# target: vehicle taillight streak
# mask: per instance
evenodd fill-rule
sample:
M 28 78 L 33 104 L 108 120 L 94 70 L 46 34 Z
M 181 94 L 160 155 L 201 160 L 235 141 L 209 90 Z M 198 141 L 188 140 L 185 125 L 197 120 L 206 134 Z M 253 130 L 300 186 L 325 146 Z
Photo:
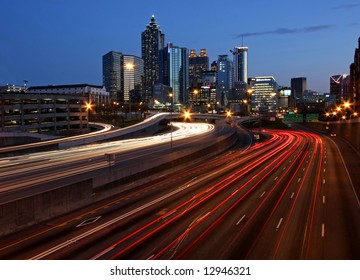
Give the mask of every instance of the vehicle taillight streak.
M 291 135 L 287 135 L 287 138 L 284 143 L 276 148 L 270 153 L 257 160 L 252 162 L 251 167 L 248 166 L 239 170 L 222 181 L 215 185 L 210 188 L 212 192 L 197 203 L 191 204 L 194 201 L 192 200 L 200 198 L 200 196 L 209 192 L 209 189 L 205 190 L 204 192 L 200 193 L 184 204 L 175 209 L 170 210 L 169 212 L 174 213 L 181 213 L 176 216 L 170 220 L 156 228 L 152 232 L 147 234 L 130 245 L 115 255 L 114 258 L 116 258 L 142 243 L 148 238 L 155 234 L 166 226 L 170 224 L 178 219 L 183 215 L 189 211 L 204 203 L 220 191 L 226 188 L 256 167 L 263 163 L 281 151 L 283 151 L 287 146 L 291 144 L 293 138 Z M 272 161 L 272 164 L 276 164 L 274 168 L 268 172 L 266 176 L 271 173 L 271 171 L 279 165 L 279 159 L 281 163 L 288 158 L 281 155 L 279 157 Z M 134 234 L 129 235 L 115 244 L 110 245 L 112 248 L 119 245 L 121 243 L 134 236 Z M 141 229 L 141 231 L 159 221 L 163 218 L 161 217 L 152 222 Z M 233 197 L 234 193 L 216 207 L 216 209 L 224 204 L 228 199 Z M 185 204 L 192 205 L 184 210 L 186 211 L 181 212 L 179 208 L 187 206 Z M 226 182 L 227 183 L 216 190 L 213 189 Z M 248 183 L 241 187 L 238 191 L 246 187 L 251 181 L 248 182 Z M 288 151 L 288 156 L 290 156 L 293 150 Z M 271 167 L 270 163 L 269 166 L 265 167 L 263 171 Z M 176 238 L 171 244 L 175 242 L 179 238 Z M 281 140 L 285 139 L 283 134 Z M 136 234 L 141 232 L 137 231 Z M 254 188 L 253 187 L 248 193 Z M 214 211 L 211 211 L 212 214 Z M 210 215 L 206 216 L 209 217 Z M 194 228 L 195 226 L 191 227 Z

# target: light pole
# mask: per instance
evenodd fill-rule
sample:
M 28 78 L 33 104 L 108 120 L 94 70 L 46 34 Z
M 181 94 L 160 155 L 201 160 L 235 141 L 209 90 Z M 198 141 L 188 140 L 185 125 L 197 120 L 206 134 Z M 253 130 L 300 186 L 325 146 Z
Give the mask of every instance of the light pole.
M 252 88 L 248 88 L 246 91 L 247 95 L 247 102 L 246 109 L 250 116 L 251 108 L 251 99 L 253 91 L 253 89 Z
M 199 91 L 196 89 L 195 88 L 194 92 L 193 92 L 196 97 L 196 103 L 194 104 L 197 104 L 193 107 L 197 108 L 198 102 L 198 95 Z

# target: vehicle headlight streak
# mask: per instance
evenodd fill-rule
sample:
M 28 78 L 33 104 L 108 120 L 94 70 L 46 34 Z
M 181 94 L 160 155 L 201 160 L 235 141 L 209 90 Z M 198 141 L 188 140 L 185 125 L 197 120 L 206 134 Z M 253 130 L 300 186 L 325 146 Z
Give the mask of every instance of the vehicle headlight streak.
M 2 164 L 0 170 L 0 178 L 15 176 L 18 183 L 11 184 L 11 186 L 0 183 L 1 188 L 0 191 L 4 191 L 9 189 L 13 189 L 16 184 L 17 187 L 28 186 L 32 183 L 30 179 L 24 180 L 24 176 L 18 176 L 21 174 L 25 175 L 31 172 L 38 170 L 41 172 L 51 167 L 60 166 L 66 167 L 66 164 L 72 164 L 75 162 L 82 162 L 90 160 L 97 157 L 102 157 L 109 152 L 114 154 L 151 146 L 161 143 L 170 142 L 170 132 L 165 134 L 149 137 L 115 141 L 111 142 L 77 147 L 64 150 L 30 154 L 25 156 L 11 157 L 2 159 Z M 172 133 L 173 141 L 206 134 L 214 131 L 214 126 L 210 124 L 198 123 L 172 123 L 178 129 Z M 43 176 L 45 181 L 54 180 L 59 177 L 67 177 L 81 172 L 81 167 L 78 168 L 54 172 Z M 82 167 L 85 171 L 89 171 L 93 169 L 97 169 L 109 165 L 105 157 L 102 162 L 98 162 L 93 164 L 89 163 Z M 41 182 L 41 176 L 36 173 L 36 184 Z

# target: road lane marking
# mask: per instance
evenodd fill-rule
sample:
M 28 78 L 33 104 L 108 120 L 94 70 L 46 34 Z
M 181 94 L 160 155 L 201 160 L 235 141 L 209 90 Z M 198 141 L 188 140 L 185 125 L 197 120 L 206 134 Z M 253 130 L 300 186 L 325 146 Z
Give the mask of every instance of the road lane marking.
M 113 247 L 110 247 L 100 253 L 95 256 L 96 258 L 96 259 L 104 255 L 115 248 L 115 246 L 111 246 Z
M 323 196 L 323 204 L 325 204 L 325 196 Z
M 76 236 L 57 245 L 37 255 L 28 259 L 40 259 L 45 257 L 84 238 L 93 234 L 122 220 L 143 210 L 174 195 L 188 188 L 190 184 L 182 187 L 160 197 L 145 204 L 130 211 L 100 225 L 88 231 Z
M 323 171 L 325 174 L 326 170 L 326 169 L 324 169 Z
M 278 223 L 276 229 L 277 231 L 279 229 L 283 220 L 283 218 L 281 218 Z
M 301 180 L 301 179 L 300 177 L 298 180 L 298 184 Z
M 323 184 L 325 184 L 325 179 L 323 179 Z
M 277 177 L 273 180 L 275 181 L 279 178 Z
M 261 194 L 260 198 L 261 198 L 265 195 L 266 191 L 265 191 Z
M 321 236 L 324 237 L 325 233 L 325 224 L 322 224 L 322 229 Z
M 156 256 L 154 254 L 150 256 L 146 259 L 148 260 L 152 259 L 152 257 Z
M 293 198 L 295 193 L 293 192 L 290 198 L 292 199 Z
M 243 215 L 238 221 L 236 224 L 237 225 L 239 225 L 243 220 L 246 216 L 247 215 Z
M 82 222 L 75 227 L 80 227 L 90 224 L 95 223 L 99 218 L 100 220 L 101 216 L 96 217 L 90 218 Z

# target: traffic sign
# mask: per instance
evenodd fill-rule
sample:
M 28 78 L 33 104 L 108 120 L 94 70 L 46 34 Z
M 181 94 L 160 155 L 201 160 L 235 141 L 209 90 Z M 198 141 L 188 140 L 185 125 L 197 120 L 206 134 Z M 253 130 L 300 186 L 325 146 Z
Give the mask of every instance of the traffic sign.
M 319 118 L 319 114 L 306 114 L 306 122 L 317 122 Z
M 301 114 L 297 114 L 295 115 L 294 116 L 294 122 L 300 122 L 298 123 L 303 122 L 303 115 Z
M 286 122 L 293 122 L 293 116 L 295 115 L 291 114 L 285 114 L 284 117 L 283 121 Z

